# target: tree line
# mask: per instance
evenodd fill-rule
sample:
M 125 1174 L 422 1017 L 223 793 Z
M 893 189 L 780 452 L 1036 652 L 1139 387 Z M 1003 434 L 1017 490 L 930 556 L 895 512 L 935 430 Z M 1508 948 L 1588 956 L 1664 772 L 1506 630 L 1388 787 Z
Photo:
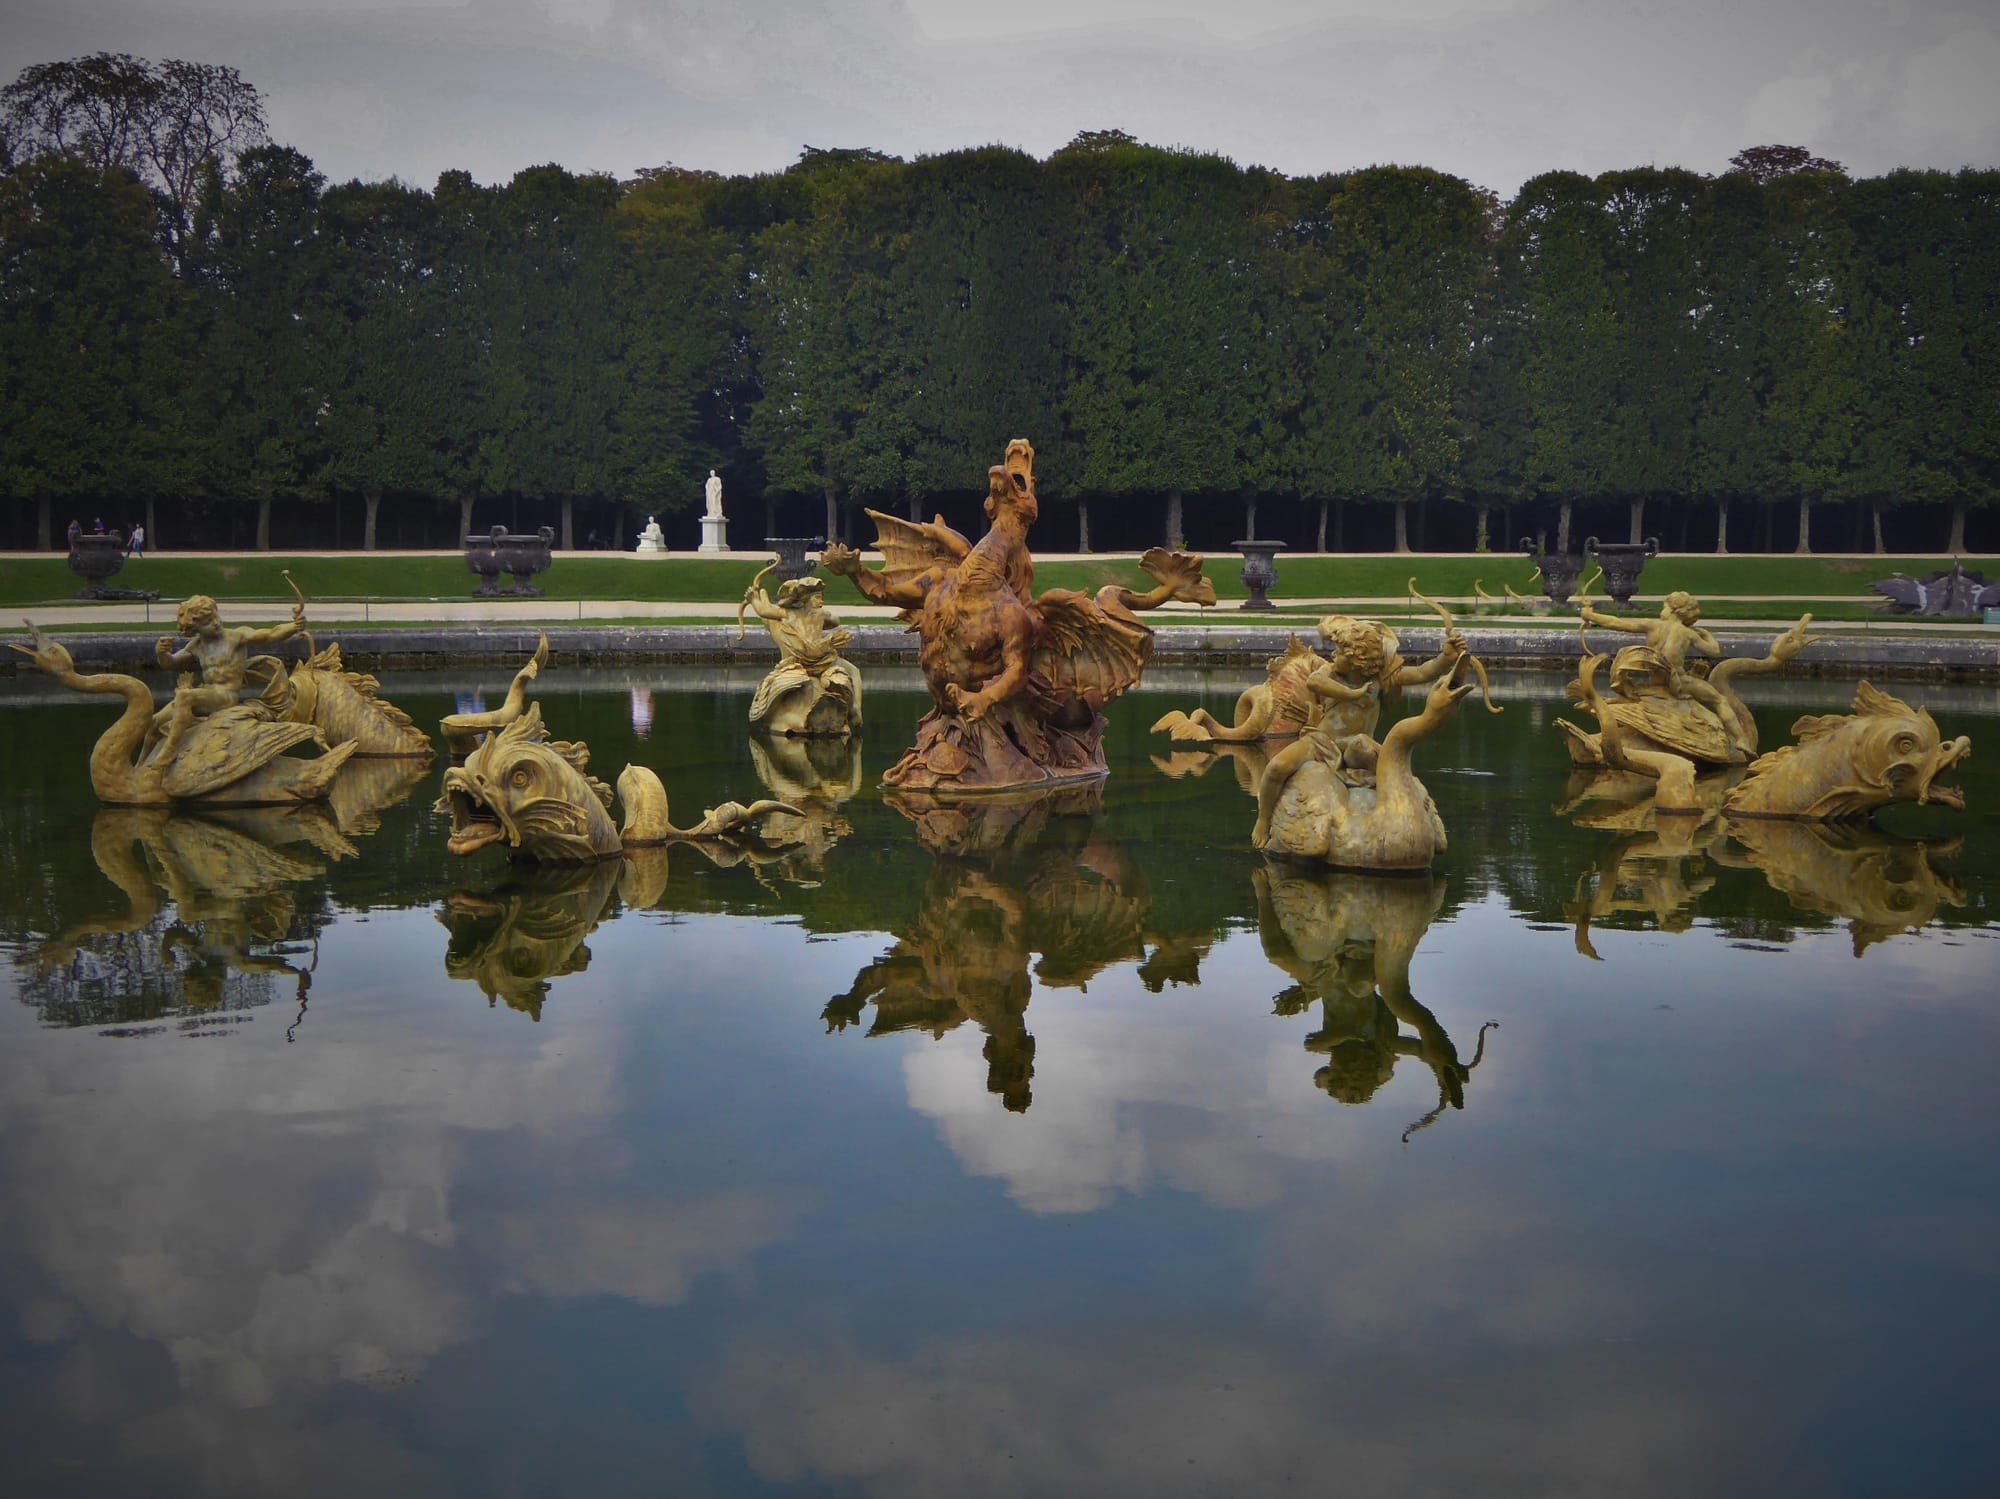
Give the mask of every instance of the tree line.
M 710 467 L 724 474 L 738 546 L 775 532 L 839 534 L 862 504 L 976 522 L 985 469 L 1015 434 L 1036 441 L 1048 547 L 1275 535 L 1293 547 L 1575 545 L 1580 528 L 1717 548 L 1926 549 L 1987 543 L 2000 486 L 2000 171 L 1899 171 L 1860 181 L 1796 147 L 1753 148 L 1717 177 L 1667 167 L 1535 177 L 1508 203 L 1455 177 L 1413 166 L 1299 177 L 1091 132 L 1044 160 L 993 146 L 904 161 L 874 151 L 809 149 L 786 172 L 737 177 L 666 167 L 625 182 L 540 165 L 490 187 L 449 171 L 428 191 L 395 182 L 330 184 L 301 151 L 268 140 L 257 93 L 228 69 L 105 55 L 30 69 L 0 94 L 0 472 L 14 545 L 49 546 L 64 513 L 171 522 L 177 543 L 448 545 L 476 523 L 557 524 L 563 543 L 625 544 L 636 517 L 692 515 Z

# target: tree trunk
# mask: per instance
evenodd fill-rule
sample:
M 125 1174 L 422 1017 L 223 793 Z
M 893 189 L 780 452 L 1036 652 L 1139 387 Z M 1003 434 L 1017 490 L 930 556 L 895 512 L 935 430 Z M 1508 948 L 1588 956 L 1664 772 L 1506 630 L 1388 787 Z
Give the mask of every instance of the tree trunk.
M 1570 537 L 1572 518 L 1572 503 L 1565 499 L 1560 505 L 1555 548 L 1557 554 L 1568 555 L 1570 551 Z
M 367 551 L 375 551 L 377 543 L 377 526 L 380 495 L 374 492 L 369 492 L 364 495 L 364 522 L 363 549 Z
M 825 484 L 824 495 L 825 508 L 824 521 L 824 539 L 830 543 L 839 539 L 839 516 L 836 492 L 832 482 Z
M 1344 498 L 1336 498 L 1333 502 L 1333 528 L 1332 549 L 1337 553 L 1345 551 L 1344 534 Z
M 1323 498 L 1320 502 L 1316 536 L 1316 551 L 1322 553 L 1327 552 L 1329 505 L 1328 499 Z
M 149 554 L 156 548 L 155 498 L 149 494 L 144 503 L 144 521 L 146 544 L 146 550 Z
M 560 516 L 558 544 L 561 550 L 568 551 L 574 550 L 573 510 L 573 497 L 565 494 L 560 503 Z
M 1726 498 L 1717 500 L 1718 512 L 1718 536 L 1715 550 L 1718 555 L 1728 554 L 1727 539 L 1729 504 Z
M 625 528 L 627 516 L 625 503 L 620 502 L 614 510 L 612 547 L 614 551 L 621 552 L 625 551 Z
M 1169 492 L 1167 499 L 1166 532 L 1166 545 L 1171 550 L 1183 550 L 1185 545 L 1183 525 L 1183 498 L 1180 490 L 1174 489 Z
M 1243 539 L 1253 541 L 1257 539 L 1256 530 L 1256 502 L 1253 497 L 1246 501 L 1246 527 Z
M 1078 505 L 1078 551 L 1084 553 L 1089 553 L 1092 549 L 1090 535 L 1088 502 L 1079 498 Z
M 1490 551 L 1489 516 L 1490 507 L 1486 504 L 1480 504 L 1475 507 L 1476 525 L 1475 552 L 1486 553 Z
M 1802 494 L 1799 499 L 1798 512 L 1798 537 L 1795 551 L 1796 555 L 1811 555 L 1810 535 L 1811 513 L 1811 498 Z
M 1965 535 L 1967 508 L 1965 502 L 1959 501 L 1952 504 L 1950 530 L 1947 546 L 1948 553 L 1955 558 L 1965 551 Z
M 1394 506 L 1394 551 L 1399 554 L 1409 553 L 1407 506 L 1404 501 L 1395 501 Z
M 46 551 L 52 550 L 52 529 L 51 502 L 47 495 L 41 495 L 37 501 L 37 550 Z
M 475 496 L 463 493 L 459 498 L 459 533 L 462 546 L 463 538 L 471 534 L 472 520 Z
M 1886 550 L 1884 543 L 1882 506 L 1878 503 L 1871 506 L 1871 513 L 1873 548 L 1875 554 L 1884 555 Z
M 1636 545 L 1643 541 L 1644 513 L 1645 502 L 1643 497 L 1631 499 L 1629 507 L 1629 542 Z
M 907 519 L 913 522 L 921 522 L 921 497 L 912 494 L 907 501 Z
M 268 495 L 257 502 L 256 524 L 254 546 L 257 551 L 268 551 L 270 547 L 269 533 L 271 501 Z

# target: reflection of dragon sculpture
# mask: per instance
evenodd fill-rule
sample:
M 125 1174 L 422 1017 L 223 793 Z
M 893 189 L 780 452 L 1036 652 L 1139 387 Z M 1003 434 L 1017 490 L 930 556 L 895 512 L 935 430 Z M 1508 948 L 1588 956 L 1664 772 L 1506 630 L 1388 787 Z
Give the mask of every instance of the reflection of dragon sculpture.
M 1025 538 L 1038 513 L 1031 444 L 1016 438 L 989 474 L 988 531 L 975 546 L 940 520 L 922 525 L 872 511 L 886 565 L 878 573 L 865 570 L 854 550 L 835 544 L 822 553 L 822 566 L 853 581 L 868 600 L 902 608 L 920 638 L 920 662 L 935 704 L 920 724 L 916 745 L 883 777 L 885 786 L 946 797 L 1099 778 L 1108 773 L 1101 751 L 1103 705 L 1137 683 L 1152 650 L 1152 632 L 1135 614 L 1175 599 L 1212 605 L 1214 588 L 1201 574 L 1201 557 L 1153 549 L 1140 564 L 1160 585 L 1144 594 L 1109 585 L 1093 596 L 1056 588 L 1032 598 L 1033 566 Z

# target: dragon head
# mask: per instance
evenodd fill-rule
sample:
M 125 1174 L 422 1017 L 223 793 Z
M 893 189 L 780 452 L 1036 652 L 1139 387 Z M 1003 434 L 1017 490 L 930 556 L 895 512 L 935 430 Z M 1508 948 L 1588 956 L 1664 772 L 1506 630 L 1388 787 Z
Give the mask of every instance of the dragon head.
M 549 742 L 537 706 L 498 732 L 488 735 L 461 765 L 444 772 L 444 796 L 453 824 L 448 846 L 454 854 L 466 855 L 503 840 L 516 858 L 553 863 L 590 861 L 620 852 L 620 838 L 608 814 L 609 788 L 583 773 L 589 756 L 585 745 Z
M 1037 521 L 1039 510 L 1033 475 L 1034 448 L 1026 438 L 1015 438 L 1008 443 L 1002 463 L 989 469 L 989 493 L 984 506 L 988 519 L 997 519 L 1002 513 L 1012 513 L 1025 526 Z

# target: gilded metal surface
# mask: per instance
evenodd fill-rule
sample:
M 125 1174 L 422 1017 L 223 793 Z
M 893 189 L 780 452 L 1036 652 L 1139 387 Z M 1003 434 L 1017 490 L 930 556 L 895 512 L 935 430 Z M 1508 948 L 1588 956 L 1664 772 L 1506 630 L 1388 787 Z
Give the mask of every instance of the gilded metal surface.
M 801 815 L 798 809 L 778 801 L 730 802 L 705 810 L 701 821 L 685 829 L 671 824 L 666 791 L 657 774 L 645 766 L 628 765 L 619 777 L 617 799 L 626 814 L 622 828 L 612 823 L 613 788 L 588 773 L 589 749 L 586 743 L 552 740 L 528 691 L 548 659 L 545 635 L 528 663 L 517 673 L 500 708 L 480 713 L 448 716 L 440 724 L 455 763 L 445 771 L 438 810 L 451 815 L 450 851 L 463 856 L 502 843 L 515 859 L 546 863 L 578 863 L 610 858 L 628 850 L 673 842 L 715 840 L 771 840 L 782 835 L 762 825 L 774 814 Z
M 1031 444 L 1016 438 L 988 474 L 988 531 L 975 546 L 941 521 L 914 523 L 871 510 L 886 565 L 878 571 L 863 569 L 857 552 L 835 543 L 826 548 L 820 561 L 829 572 L 851 577 L 866 599 L 902 608 L 920 638 L 919 660 L 935 705 L 919 726 L 917 743 L 884 777 L 884 786 L 950 798 L 1100 778 L 1108 772 L 1101 751 L 1104 705 L 1137 683 L 1152 650 L 1153 632 L 1136 615 L 1173 599 L 1212 605 L 1215 596 L 1198 556 L 1152 549 L 1140 561 L 1157 586 L 1143 594 L 1109 584 L 1094 596 L 1056 588 L 1033 597 L 1033 565 L 1025 537 L 1038 512 Z
M 1809 642 L 1810 613 L 1775 639 L 1765 657 L 1739 657 L 1719 662 L 1703 677 L 1688 664 L 1689 652 L 1711 657 L 1721 654 L 1713 635 L 1699 626 L 1699 603 L 1686 593 L 1669 593 L 1656 620 L 1626 620 L 1598 613 L 1586 600 L 1581 609 L 1585 623 L 1646 637 L 1644 644 L 1625 647 L 1613 657 L 1587 653 L 1571 690 L 1572 700 L 1598 720 L 1595 734 L 1558 718 L 1573 762 L 1582 767 L 1610 767 L 1658 780 L 1661 810 L 1694 811 L 1700 806 L 1693 783 L 1703 769 L 1747 764 L 1757 753 L 1757 725 L 1735 688 L 1737 678 L 1772 671 L 1794 659 Z M 1608 694 L 1600 685 L 1608 662 Z
M 1425 868 L 1446 846 L 1445 831 L 1428 792 L 1412 772 L 1410 757 L 1415 744 L 1442 724 L 1474 688 L 1471 657 L 1448 619 L 1442 649 L 1431 662 L 1407 666 L 1399 656 L 1397 635 L 1381 623 L 1331 615 L 1320 624 L 1321 637 L 1332 647 L 1331 657 L 1308 677 L 1306 687 L 1320 704 L 1318 719 L 1307 732 L 1272 756 L 1258 783 L 1258 814 L 1250 836 L 1254 847 L 1298 857 L 1320 859 L 1341 868 L 1369 870 Z M 1423 712 L 1397 723 L 1380 743 L 1373 737 L 1386 696 L 1426 681 L 1431 685 Z
M 750 723 L 771 733 L 785 736 L 846 737 L 861 728 L 861 681 L 858 669 L 838 653 L 853 637 L 824 606 L 824 583 L 816 577 L 791 578 L 780 585 L 775 600 L 761 587 L 762 572 L 746 591 L 743 602 L 763 621 L 780 654 L 780 660 L 759 685 L 749 709 Z
M 77 691 L 123 697 L 126 709 L 93 746 L 89 765 L 92 788 L 101 800 L 115 805 L 164 806 L 180 802 L 219 805 L 282 805 L 325 798 L 338 771 L 357 747 L 350 741 L 309 760 L 286 753 L 303 743 L 325 744 L 314 725 L 280 720 L 266 703 L 237 701 L 248 662 L 244 645 L 269 636 L 269 631 L 222 631 L 211 602 L 197 599 L 182 607 L 209 604 L 196 640 L 185 652 L 170 652 L 171 641 L 160 642 L 162 659 L 201 664 L 205 679 L 197 686 L 185 675 L 170 704 L 155 714 L 151 689 L 138 679 L 118 673 L 78 674 L 67 650 L 29 625 L 32 647 L 13 646 L 56 680 Z
M 1896 802 L 1935 803 L 1963 810 L 1965 800 L 1959 790 L 1936 781 L 1970 754 L 1969 737 L 1944 740 L 1932 716 L 1864 682 L 1858 684 L 1850 715 L 1804 715 L 1791 726 L 1796 742 L 1759 757 L 1726 801 L 1726 810 L 1735 817 L 1791 818 L 1834 821 L 1867 819 L 1880 807 Z

